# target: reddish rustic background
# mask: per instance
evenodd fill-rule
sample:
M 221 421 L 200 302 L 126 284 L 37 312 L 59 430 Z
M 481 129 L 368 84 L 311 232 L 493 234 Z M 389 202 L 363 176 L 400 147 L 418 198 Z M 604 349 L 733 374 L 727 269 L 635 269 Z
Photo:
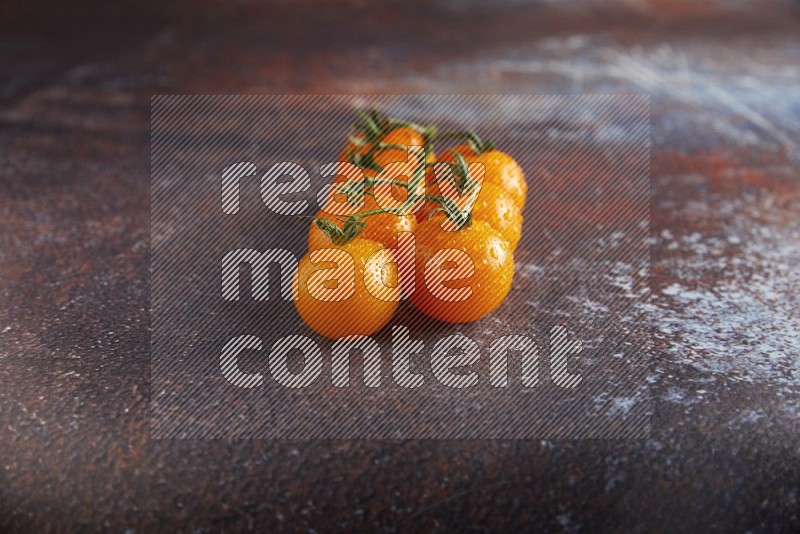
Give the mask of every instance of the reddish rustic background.
M 578 1 L 412 2 L 136 2 L 79 4 L 9 1 L 0 3 L 0 367 L 0 522 L 3 530 L 220 530 L 225 529 L 356 530 L 506 529 L 659 531 L 689 529 L 796 531 L 800 528 L 800 364 L 798 302 L 800 251 L 800 4 L 791 1 L 679 0 Z M 149 100 L 153 93 L 648 93 L 652 95 L 652 292 L 644 316 L 652 335 L 653 374 L 647 386 L 654 405 L 652 438 L 640 441 L 478 441 L 156 442 L 148 440 L 149 359 L 148 342 Z

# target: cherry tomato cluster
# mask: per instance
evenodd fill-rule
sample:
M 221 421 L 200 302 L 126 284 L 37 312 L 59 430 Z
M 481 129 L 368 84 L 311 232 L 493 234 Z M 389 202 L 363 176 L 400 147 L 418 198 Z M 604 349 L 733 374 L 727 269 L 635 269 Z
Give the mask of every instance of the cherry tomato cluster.
M 342 152 L 335 177 L 323 198 L 323 207 L 311 224 L 308 235 L 308 252 L 300 261 L 294 280 L 294 302 L 300 316 L 311 329 L 330 338 L 372 334 L 384 326 L 394 314 L 402 295 L 408 296 L 415 307 L 426 315 L 442 321 L 460 323 L 475 321 L 494 311 L 508 295 L 514 272 L 513 253 L 521 236 L 522 210 L 528 189 L 522 169 L 513 158 L 471 132 L 438 133 L 435 126 L 422 126 L 371 112 L 360 112 Z M 458 143 L 434 155 L 433 144 L 450 140 Z

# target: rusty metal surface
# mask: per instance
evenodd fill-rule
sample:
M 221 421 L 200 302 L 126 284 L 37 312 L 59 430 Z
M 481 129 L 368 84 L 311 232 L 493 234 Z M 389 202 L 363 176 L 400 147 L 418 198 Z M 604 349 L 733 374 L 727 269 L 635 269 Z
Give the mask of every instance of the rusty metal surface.
M 800 247 L 800 8 L 793 2 L 687 2 L 654 0 L 601 5 L 505 2 L 490 9 L 477 2 L 443 2 L 425 8 L 403 2 L 372 6 L 339 2 L 221 6 L 211 2 L 119 10 L 89 6 L 63 14 L 42 14 L 23 7 L 4 8 L 0 93 L 0 292 L 0 526 L 5 530 L 79 529 L 150 530 L 158 526 L 181 529 L 395 530 L 540 528 L 550 530 L 675 530 L 710 526 L 720 530 L 798 530 L 800 502 L 800 349 L 798 303 Z M 648 382 L 654 409 L 651 439 L 636 441 L 423 441 L 205 442 L 148 440 L 149 361 L 148 346 L 149 98 L 164 92 L 307 93 L 373 92 L 500 93 L 648 93 L 652 95 L 652 285 L 646 312 L 654 371 Z

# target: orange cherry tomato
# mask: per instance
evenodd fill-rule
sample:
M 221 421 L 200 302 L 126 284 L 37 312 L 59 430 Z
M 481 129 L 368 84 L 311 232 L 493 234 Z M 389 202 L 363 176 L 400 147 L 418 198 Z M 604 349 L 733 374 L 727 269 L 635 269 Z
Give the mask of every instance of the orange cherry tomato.
M 416 289 L 410 297 L 415 306 L 424 313 L 439 320 L 457 323 L 471 322 L 481 318 L 495 310 L 504 300 L 510 289 L 514 271 L 513 254 L 508 243 L 499 232 L 483 221 L 473 220 L 470 225 L 456 231 L 444 231 L 441 226 L 446 218 L 440 214 L 436 214 L 430 219 L 420 224 L 416 233 Z
M 387 212 L 368 216 L 363 219 L 366 225 L 359 237 L 377 242 L 387 248 L 395 248 L 398 232 L 414 232 L 417 224 L 415 214 L 408 214 L 402 216 Z M 310 250 L 328 247 L 332 245 L 329 237 L 315 224 L 311 224 L 308 236 L 308 246 Z M 364 197 L 364 207 L 359 210 L 360 214 L 380 208 L 375 199 L 369 196 Z M 317 213 L 317 218 L 324 218 L 332 221 L 342 228 L 344 224 L 339 217 L 328 214 L 323 210 Z
M 459 152 L 468 164 L 477 162 L 485 165 L 485 182 L 491 183 L 507 191 L 521 210 L 524 206 L 527 194 L 527 183 L 522 170 L 518 163 L 509 155 L 496 149 L 492 149 L 477 155 L 468 145 L 464 144 L 451 148 L 440 155 L 439 161 L 450 163 L 454 163 L 456 159 L 451 150 Z
M 404 147 L 416 146 L 425 147 L 425 140 L 422 134 L 410 127 L 400 127 L 390 131 L 381 138 L 381 142 L 385 144 L 405 146 Z M 407 161 L 408 148 L 404 150 L 398 149 L 387 148 L 376 151 L 375 159 L 378 164 L 385 167 L 387 164 L 398 161 Z M 426 155 L 426 163 L 430 163 L 435 162 L 435 154 L 430 150 Z
M 329 247 L 307 253 L 300 261 L 293 280 L 293 292 L 295 306 L 300 316 L 309 327 L 320 335 L 333 339 L 354 335 L 369 335 L 381 329 L 391 319 L 399 303 L 387 297 L 388 293 L 380 291 L 384 287 L 396 286 L 397 275 L 395 263 L 381 261 L 367 262 L 377 252 L 386 253 L 391 260 L 391 253 L 378 243 L 365 239 L 357 238 L 345 245 Z
M 486 222 L 500 233 L 509 244 L 513 253 L 520 239 L 523 220 L 520 208 L 516 204 L 509 193 L 497 186 L 491 183 L 484 182 L 481 187 L 478 196 L 471 210 L 472 219 Z M 418 221 L 423 221 L 427 219 L 432 211 L 442 206 L 438 203 L 433 201 L 427 201 L 423 207 L 417 214 Z M 428 184 L 428 193 L 437 196 L 443 196 L 437 183 L 433 182 Z M 465 193 L 463 197 L 453 199 L 463 209 L 469 195 Z

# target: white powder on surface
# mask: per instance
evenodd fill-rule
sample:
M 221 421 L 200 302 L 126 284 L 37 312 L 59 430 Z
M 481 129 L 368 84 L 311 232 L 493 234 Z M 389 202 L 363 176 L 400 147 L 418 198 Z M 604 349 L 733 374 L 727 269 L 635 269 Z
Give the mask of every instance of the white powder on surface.
M 755 224 L 739 218 L 740 223 L 726 229 L 730 234 L 722 237 L 704 236 L 696 232 L 675 238 L 669 230 L 661 233 L 662 245 L 669 251 L 674 243 L 681 252 L 679 261 L 663 257 L 655 267 L 678 280 L 658 289 L 648 303 L 641 306 L 655 326 L 656 336 L 669 344 L 668 352 L 676 362 L 715 376 L 723 375 L 731 381 L 760 382 L 768 381 L 781 385 L 800 386 L 800 234 L 800 224 Z M 728 246 L 739 249 L 727 254 L 722 254 Z
M 597 294 L 575 291 L 549 309 L 554 315 L 567 316 L 576 324 L 610 313 L 610 304 L 602 298 L 615 294 L 636 304 L 618 320 L 632 325 L 643 319 L 650 325 L 654 341 L 667 348 L 650 353 L 660 370 L 655 376 L 672 373 L 685 366 L 700 374 L 693 382 L 712 382 L 720 380 L 750 383 L 766 383 L 793 389 L 800 385 L 800 221 L 796 222 L 786 208 L 774 209 L 777 201 L 765 192 L 757 199 L 725 200 L 715 196 L 674 208 L 676 219 L 696 221 L 707 233 L 662 228 L 653 240 L 653 270 L 657 275 L 652 294 L 634 282 L 635 275 L 648 274 L 639 267 L 622 262 L 596 265 L 592 271 L 579 262 L 574 268 L 590 279 L 585 285 L 599 289 Z M 553 277 L 543 265 L 518 264 L 518 275 L 523 280 Z M 688 405 L 697 401 L 698 394 L 671 388 L 662 400 Z M 712 212 L 723 216 L 726 222 L 704 223 Z M 538 308 L 547 303 L 536 299 L 527 302 Z M 660 288 L 658 280 L 666 280 Z

